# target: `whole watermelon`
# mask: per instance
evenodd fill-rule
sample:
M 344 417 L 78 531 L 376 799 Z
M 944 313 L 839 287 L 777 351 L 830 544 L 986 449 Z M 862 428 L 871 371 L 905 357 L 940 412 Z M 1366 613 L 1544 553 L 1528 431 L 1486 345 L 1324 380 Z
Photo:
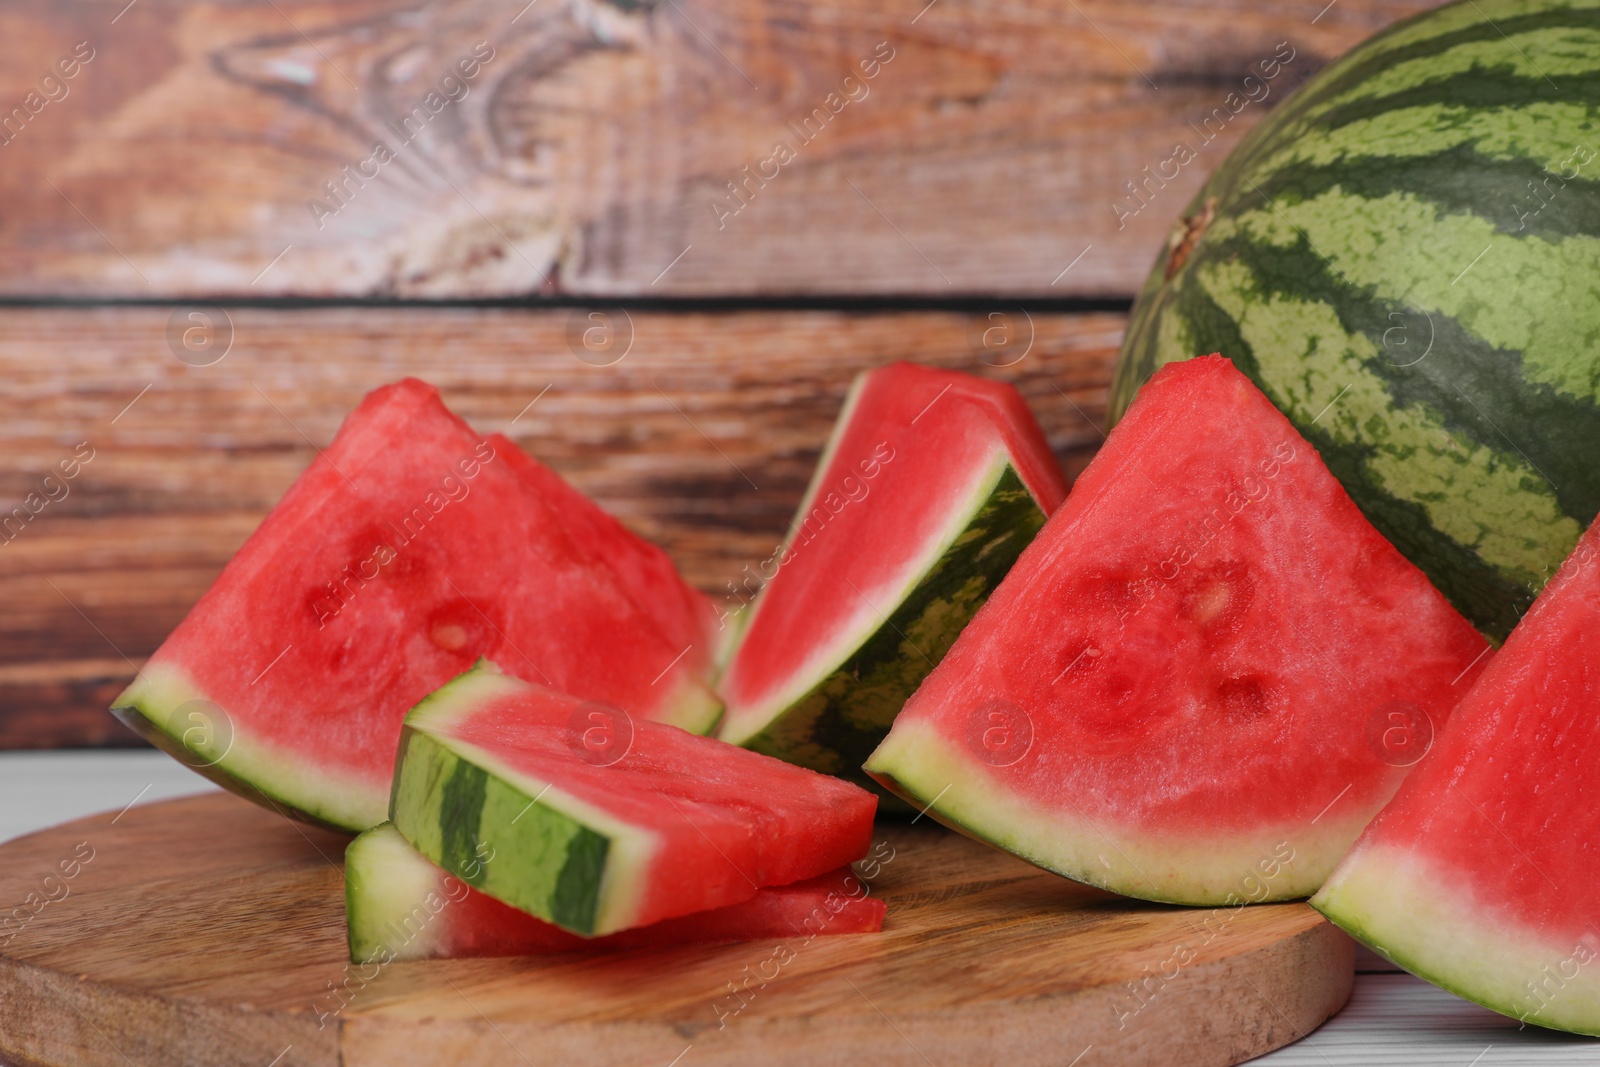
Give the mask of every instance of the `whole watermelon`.
M 1113 386 L 1112 418 L 1124 411 L 1141 383 L 1161 364 L 1216 350 L 1234 359 L 1313 443 L 1369 519 L 1489 636 L 1505 636 L 1600 508 L 1600 126 L 1600 2 L 1464 0 L 1397 24 L 1319 73 L 1245 139 L 1208 182 L 1176 226 L 1137 302 Z

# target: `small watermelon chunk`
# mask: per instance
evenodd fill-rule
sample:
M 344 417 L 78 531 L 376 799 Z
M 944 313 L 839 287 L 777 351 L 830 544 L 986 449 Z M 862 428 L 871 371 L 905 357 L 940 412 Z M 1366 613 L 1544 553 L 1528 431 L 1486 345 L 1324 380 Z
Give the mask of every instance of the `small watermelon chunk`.
M 879 932 L 886 908 L 848 867 L 786 886 L 764 887 L 747 901 L 597 938 L 583 938 L 520 911 L 474 889 L 432 863 L 410 846 L 391 824 L 385 823 L 358 836 L 345 851 L 345 877 L 350 951 L 353 962 L 538 955 L 577 951 L 595 952 L 739 942 L 800 936 Z
M 311 821 L 358 832 L 384 820 L 402 721 L 409 707 L 486 655 L 514 672 L 652 718 L 703 731 L 714 725 L 721 705 L 676 638 L 676 615 L 659 618 L 642 608 L 616 571 L 570 537 L 560 516 L 593 526 L 568 495 L 541 495 L 517 475 L 518 453 L 503 440 L 487 442 L 446 409 L 432 386 L 410 379 L 376 390 L 347 418 L 331 445 L 304 472 L 116 702 L 112 711 L 140 734 L 230 789 Z
M 1392 796 L 1412 758 L 1400 736 L 1384 734 L 1391 717 L 1442 724 L 1488 650 L 1484 640 L 1362 516 L 1313 450 L 1231 362 L 1213 355 L 1171 365 L 1154 377 L 1033 545 L 905 708 L 865 769 L 937 818 L 1062 875 L 1131 896 L 1189 904 L 1296 898 L 1314 892 L 1375 811 Z
M 428 859 L 489 896 L 587 938 L 748 900 L 763 887 L 810 879 L 859 859 L 868 849 L 877 798 L 853 785 L 666 725 L 633 720 L 621 712 L 513 678 L 486 661 L 429 696 L 406 717 L 389 814 L 400 834 Z
M 764 579 L 718 687 L 727 707 L 718 737 L 804 766 L 871 784 L 858 770 L 918 684 L 935 665 L 1064 497 L 1068 488 L 1046 440 L 1019 393 L 1008 384 L 898 362 L 857 376 L 785 542 L 758 570 Z
M 1495 1011 L 1545 1027 L 1600 1036 L 1600 653 L 1600 524 L 1590 528 L 1451 717 L 1432 749 L 1310 902 L 1343 929 L 1405 969 Z

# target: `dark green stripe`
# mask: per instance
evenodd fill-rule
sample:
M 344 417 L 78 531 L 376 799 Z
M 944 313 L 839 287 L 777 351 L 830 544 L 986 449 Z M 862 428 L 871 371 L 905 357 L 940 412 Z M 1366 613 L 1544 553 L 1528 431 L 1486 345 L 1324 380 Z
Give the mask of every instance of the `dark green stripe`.
M 599 897 L 599 889 L 609 850 L 609 839 L 585 828 L 566 842 L 566 858 L 556 882 L 555 890 L 550 901 L 554 923 L 575 931 L 590 932 L 594 931 Z
M 1503 68 L 1478 69 L 1444 79 L 1451 95 L 1434 92 L 1432 82 L 1373 100 L 1352 101 L 1341 108 L 1342 116 L 1316 116 L 1313 111 L 1400 63 L 1440 55 L 1462 44 L 1505 40 L 1505 35 L 1564 28 L 1600 30 L 1600 9 L 1555 9 L 1494 19 L 1394 48 L 1383 47 L 1389 34 L 1435 17 L 1438 11 L 1420 13 L 1368 41 L 1292 93 L 1265 122 L 1255 127 L 1213 174 L 1184 212 L 1194 215 L 1208 197 L 1215 197 L 1222 208 L 1254 195 L 1250 180 L 1261 186 L 1272 177 L 1255 175 L 1255 169 L 1294 140 L 1366 115 L 1379 114 L 1428 101 L 1457 105 L 1476 100 L 1478 107 L 1500 107 L 1509 102 L 1539 100 L 1558 101 L 1567 99 L 1568 85 L 1576 87 L 1575 99 L 1592 104 L 1600 100 L 1593 74 L 1562 74 L 1559 91 L 1541 77 L 1533 80 L 1506 72 Z M 1397 158 L 1387 164 L 1398 172 L 1407 169 L 1411 161 Z M 1480 88 L 1479 83 L 1493 83 L 1493 89 Z M 1479 3 L 1488 12 L 1495 7 Z M 1540 225 L 1555 225 L 1541 218 Z M 1508 43 L 1508 55 L 1516 55 Z
M 1500 17 L 1455 30 L 1395 48 L 1383 48 L 1386 37 L 1436 16 L 1439 9 L 1420 14 L 1395 25 L 1357 48 L 1285 101 L 1273 118 L 1275 129 L 1304 117 L 1317 106 L 1351 91 L 1368 79 L 1401 64 L 1443 54 L 1463 44 L 1501 41 L 1510 57 L 1519 61 L 1521 57 L 1504 38 L 1535 31 L 1554 29 L 1600 29 L 1600 9 L 1574 9 L 1562 7 L 1531 14 Z M 1563 100 L 1569 76 L 1563 75 L 1554 88 L 1540 77 L 1539 84 L 1544 86 L 1544 100 Z M 1486 12 L 1494 5 L 1478 4 Z M 1464 1 L 1452 7 L 1466 6 Z
M 1283 297 L 1331 306 L 1346 332 L 1365 335 L 1382 354 L 1385 332 L 1403 322 L 1413 339 L 1431 322 L 1432 344 L 1425 359 L 1407 367 L 1379 356 L 1366 361 L 1366 369 L 1383 380 L 1396 408 L 1420 406 L 1434 413 L 1447 429 L 1512 459 L 1520 456 L 1543 473 L 1529 476 L 1550 482 L 1560 509 L 1585 528 L 1600 509 L 1600 409 L 1592 399 L 1575 398 L 1524 376 L 1521 352 L 1497 348 L 1468 332 L 1458 321 L 1436 311 L 1426 316 L 1401 301 L 1384 298 L 1334 275 L 1333 268 L 1302 237 L 1289 247 L 1233 239 L 1209 248 L 1206 258 L 1234 261 L 1246 267 L 1256 279 L 1255 298 Z
M 1532 81 L 1495 69 L 1476 70 L 1386 96 L 1355 101 L 1334 109 L 1311 124 L 1289 127 L 1271 121 L 1272 135 L 1254 145 L 1249 159 L 1238 153 L 1228 159 L 1213 180 L 1223 192 L 1214 191 L 1224 211 L 1256 195 L 1251 182 L 1264 190 L 1270 185 L 1292 191 L 1297 180 L 1311 187 L 1328 184 L 1317 172 L 1341 170 L 1358 179 L 1362 168 L 1400 180 L 1413 173 L 1449 196 L 1452 190 L 1475 210 L 1498 222 L 1515 215 L 1514 203 L 1539 206 L 1526 182 L 1547 177 L 1542 164 L 1529 160 L 1492 160 L 1476 154 L 1458 133 L 1458 143 L 1430 157 L 1358 157 L 1342 164 L 1291 163 L 1280 172 L 1255 173 L 1255 166 L 1290 144 L 1401 110 L 1448 106 L 1472 113 L 1501 112 L 1507 126 L 1535 133 L 1543 125 L 1537 118 L 1520 116 L 1514 109 L 1551 92 L 1543 79 Z M 1588 137 L 1591 141 L 1597 134 L 1586 122 L 1585 127 L 1550 131 L 1549 150 L 1555 170 Z M 1600 75 L 1564 78 L 1562 101 L 1600 109 Z M 1426 171 L 1430 161 L 1449 163 L 1457 152 L 1469 153 L 1460 165 L 1477 168 L 1451 174 Z M 1418 118 L 1416 134 L 1419 138 L 1450 138 L 1454 131 L 1447 125 L 1441 130 Z M 1567 201 L 1578 201 L 1594 192 L 1595 182 L 1581 179 L 1582 191 L 1569 184 Z M 1578 210 L 1577 204 L 1562 204 L 1558 195 L 1542 214 Z M 1515 178 L 1516 189 L 1502 188 L 1502 182 Z
M 1370 445 L 1338 439 L 1321 427 L 1300 419 L 1295 427 L 1318 451 L 1325 464 L 1347 490 L 1371 523 L 1406 557 L 1416 563 L 1457 609 L 1498 640 L 1507 635 L 1532 598 L 1532 591 L 1501 573 L 1470 547 L 1462 545 L 1435 528 L 1421 504 L 1395 496 L 1378 483 L 1368 465 L 1378 450 Z M 1183 316 L 1196 340 L 1196 352 L 1221 351 L 1252 379 L 1281 410 L 1288 408 L 1287 399 L 1262 373 L 1254 353 L 1232 318 L 1189 275 L 1169 313 Z
M 1321 117 L 1313 114 L 1318 107 L 1356 88 L 1368 79 L 1401 63 L 1440 55 L 1460 45 L 1490 41 L 1505 41 L 1504 35 L 1561 28 L 1600 29 L 1600 9 L 1575 10 L 1559 8 L 1533 14 L 1494 18 L 1492 26 L 1488 21 L 1395 48 L 1382 47 L 1387 35 L 1434 17 L 1437 12 L 1425 12 L 1399 23 L 1362 45 L 1300 87 L 1279 106 L 1268 121 L 1254 128 L 1198 195 L 1190 211 L 1207 196 L 1215 195 L 1224 200 L 1233 197 L 1235 184 L 1287 139 L 1304 134 L 1303 119 L 1311 126 L 1321 125 Z M 1554 88 L 1540 76 L 1526 99 L 1565 100 L 1567 83 L 1579 76 L 1563 75 Z M 1517 59 L 1515 51 L 1506 43 L 1507 54 Z
M 1475 112 L 1500 111 L 1534 103 L 1558 103 L 1593 107 L 1600 102 L 1600 72 L 1564 76 L 1559 97 L 1555 98 L 1549 84 L 1536 74 L 1522 75 L 1501 67 L 1473 69 L 1383 95 L 1353 100 L 1324 112 L 1311 121 L 1296 128 L 1296 135 L 1311 137 L 1397 111 L 1416 108 L 1443 107 Z M 1520 123 L 1514 119 L 1508 125 L 1536 129 L 1542 121 L 1532 117 Z M 1573 144 L 1557 141 L 1551 146 L 1571 149 Z M 1448 136 L 1451 131 L 1447 124 L 1439 133 Z
M 585 936 L 594 934 L 601 887 L 609 855 L 610 838 L 518 790 L 515 786 L 457 754 L 424 731 L 407 726 L 403 731 L 390 815 L 398 831 L 429 860 L 482 891 L 514 907 Z
M 1600 180 L 1576 178 L 1563 182 L 1532 161 L 1489 160 L 1465 144 L 1434 155 L 1422 157 L 1350 159 L 1331 164 L 1303 162 L 1283 168 L 1245 192 L 1260 204 L 1260 194 L 1279 204 L 1306 201 L 1335 189 L 1373 201 L 1395 193 L 1413 196 L 1437 206 L 1441 214 L 1471 214 L 1491 222 L 1499 232 L 1522 237 L 1542 237 L 1553 242 L 1570 236 L 1600 236 Z
M 487 786 L 487 774 L 463 760 L 457 762 L 442 785 L 440 809 L 437 814 L 442 833 L 443 849 L 439 863 L 475 887 L 481 887 L 486 879 L 486 867 L 477 861 L 483 844 L 479 834 Z

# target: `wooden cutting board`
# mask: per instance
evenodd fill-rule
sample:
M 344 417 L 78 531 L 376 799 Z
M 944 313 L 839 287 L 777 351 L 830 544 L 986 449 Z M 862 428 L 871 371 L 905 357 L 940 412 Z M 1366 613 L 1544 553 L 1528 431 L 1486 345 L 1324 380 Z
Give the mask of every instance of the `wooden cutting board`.
M 142 806 L 69 823 L 0 846 L 0 902 L 21 904 L 0 932 L 0 1057 L 25 1065 L 328 1067 L 605 1065 L 870 1064 L 953 1067 L 985 1064 L 1198 1067 L 1236 1063 L 1304 1036 L 1345 1003 L 1353 978 L 1353 943 L 1301 903 L 1200 911 L 1124 900 L 1059 878 L 935 826 L 881 823 L 866 876 L 889 910 L 883 933 L 773 942 L 604 955 L 350 966 L 346 957 L 341 862 L 345 838 L 300 825 L 223 793 Z

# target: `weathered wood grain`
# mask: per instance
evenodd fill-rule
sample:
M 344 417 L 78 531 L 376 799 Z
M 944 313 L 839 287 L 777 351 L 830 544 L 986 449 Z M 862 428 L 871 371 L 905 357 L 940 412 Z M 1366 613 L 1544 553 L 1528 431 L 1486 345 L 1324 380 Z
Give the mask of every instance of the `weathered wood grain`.
M 666 1064 L 689 1049 L 693 1064 L 1066 1065 L 1091 1045 L 1095 1063 L 1210 1066 L 1235 1063 L 1304 1035 L 1345 1003 L 1353 978 L 1352 942 L 1302 903 L 1204 910 L 1144 904 L 1085 888 L 933 826 L 881 826 L 866 880 L 889 907 L 883 934 L 794 939 L 787 963 L 770 968 L 778 942 L 535 959 L 438 961 L 358 968 L 347 965 L 340 869 L 343 841 L 225 795 L 211 795 L 108 813 L 0 845 L 0 902 L 25 905 L 0 956 L 0 1053 L 52 1067 L 141 1067 L 145 1064 L 376 1065 Z M 27 894 L 59 898 L 35 908 Z
M 13 0 L 0 13 L 0 292 L 43 295 L 360 295 L 858 293 L 1133 294 L 1190 194 L 1241 135 L 1313 70 L 1394 19 L 1431 6 L 1430 0 L 1224 0 L 1205 4 L 1182 0 L 816 0 L 435 0 Z M 68 80 L 44 80 L 80 41 L 89 60 Z M 1182 141 L 1198 158 L 1158 175 Z M 1261 64 L 1293 54 L 1265 83 Z M 464 60 L 474 77 L 442 86 Z
M 699 314 L 441 309 L 234 310 L 231 350 L 211 367 L 188 366 L 169 350 L 169 322 L 195 329 L 189 308 L 0 309 L 0 518 L 13 517 L 0 542 L 0 748 L 132 741 L 103 709 L 181 617 L 367 389 L 412 374 L 438 384 L 450 404 L 483 432 L 505 431 L 641 532 L 667 546 L 693 583 L 718 594 L 771 552 L 798 501 L 852 375 L 863 368 L 902 357 L 1004 377 L 1020 385 L 1072 474 L 1098 445 L 1110 370 L 1123 325 L 1120 316 L 926 313 L 873 315 L 820 312 Z M 24 525 L 11 514 L 54 470 L 58 496 Z M 203 363 L 224 344 L 227 322 L 213 311 L 212 349 L 187 355 Z M 92 451 L 74 479 L 61 480 L 59 464 Z

